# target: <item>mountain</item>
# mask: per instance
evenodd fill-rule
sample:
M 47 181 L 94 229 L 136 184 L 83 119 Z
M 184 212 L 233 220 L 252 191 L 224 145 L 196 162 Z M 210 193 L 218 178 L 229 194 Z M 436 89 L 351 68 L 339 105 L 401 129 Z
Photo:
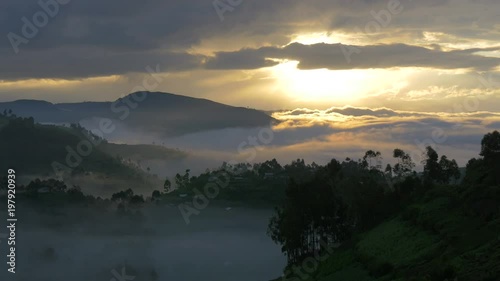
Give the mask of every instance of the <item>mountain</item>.
M 28 117 L 32 116 L 36 122 L 47 123 L 76 123 L 93 119 L 108 118 L 124 125 L 127 129 L 157 134 L 161 136 L 175 136 L 202 131 L 239 127 L 252 127 L 267 126 L 272 122 L 277 121 L 262 111 L 240 107 L 235 107 L 203 99 L 189 97 L 167 93 L 153 92 L 135 92 L 113 102 L 97 102 L 65 103 L 53 104 L 45 101 L 29 100 L 21 100 L 0 103 L 0 112 L 11 109 L 16 116 Z

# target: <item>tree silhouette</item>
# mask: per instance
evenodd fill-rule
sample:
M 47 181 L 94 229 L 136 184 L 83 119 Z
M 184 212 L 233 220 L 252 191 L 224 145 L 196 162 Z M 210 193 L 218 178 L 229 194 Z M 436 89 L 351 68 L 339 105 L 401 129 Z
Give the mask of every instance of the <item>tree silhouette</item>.
M 163 187 L 165 192 L 169 192 L 171 190 L 172 186 L 171 182 L 168 177 L 165 180 Z
M 401 179 L 411 174 L 415 166 L 410 155 L 406 153 L 402 150 L 398 148 L 396 148 L 393 152 L 393 157 L 398 159 L 398 163 L 395 164 L 393 168 L 394 173 L 397 178 Z
M 441 172 L 440 179 L 439 177 L 438 181 L 443 184 L 447 184 L 449 183 L 451 179 L 457 180 L 460 178 L 461 174 L 457 163 L 455 159 L 449 160 L 448 160 L 447 156 L 443 155 L 442 155 L 440 159 L 439 164 Z
M 494 131 L 486 134 L 483 138 L 481 142 L 481 150 L 480 155 L 483 156 L 486 167 L 490 170 L 494 178 L 496 184 L 500 184 L 500 134 L 498 131 Z
M 370 168 L 382 169 L 381 158 L 381 154 L 379 151 L 367 150 L 363 158 L 363 164 L 366 168 Z
M 186 188 L 189 186 L 190 182 L 190 169 L 186 169 L 184 175 L 180 175 L 178 172 L 175 176 L 175 182 L 178 188 Z
M 430 146 L 426 146 L 426 151 L 423 158 L 422 163 L 424 166 L 424 183 L 429 184 L 430 184 L 434 181 L 438 181 L 441 177 L 441 168 L 438 162 L 439 158 L 439 157 L 438 153 Z
M 443 154 L 440 159 L 437 152 L 430 146 L 428 146 L 424 155 L 424 160 L 422 160 L 422 164 L 424 164 L 424 184 L 430 184 L 436 182 L 443 184 L 448 184 L 452 178 L 456 180 L 460 178 L 460 171 L 457 163 L 454 159 L 450 160 Z
M 160 199 L 161 195 L 161 192 L 157 190 L 154 190 L 152 193 L 151 198 L 153 201 L 156 200 Z

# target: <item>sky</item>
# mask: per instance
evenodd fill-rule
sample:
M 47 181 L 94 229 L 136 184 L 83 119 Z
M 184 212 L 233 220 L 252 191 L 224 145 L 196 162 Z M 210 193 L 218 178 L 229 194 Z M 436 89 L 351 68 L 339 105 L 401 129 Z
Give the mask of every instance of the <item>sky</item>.
M 364 139 L 374 145 L 383 141 L 388 135 L 399 134 L 415 146 L 417 136 L 459 151 L 469 151 L 463 158 L 476 154 L 481 135 L 500 126 L 500 2 L 496 0 L 307 0 L 190 0 L 99 1 L 55 0 L 3 0 L 0 4 L 0 49 L 0 101 L 23 99 L 41 99 L 54 102 L 100 101 L 116 99 L 141 88 L 209 99 L 226 104 L 276 111 L 273 116 L 285 122 L 277 130 L 300 129 L 325 131 L 308 140 L 331 145 L 331 138 L 352 144 L 347 135 L 355 133 L 355 140 Z M 144 79 L 152 75 L 162 82 L 144 87 Z M 445 131 L 446 141 L 433 136 L 437 130 Z

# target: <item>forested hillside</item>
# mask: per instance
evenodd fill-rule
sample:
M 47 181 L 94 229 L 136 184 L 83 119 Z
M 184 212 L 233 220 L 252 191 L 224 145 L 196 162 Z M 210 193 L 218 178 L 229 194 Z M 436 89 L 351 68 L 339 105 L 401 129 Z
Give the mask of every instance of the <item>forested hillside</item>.
M 269 224 L 269 234 L 282 248 L 289 261 L 282 280 L 336 281 L 385 280 L 500 280 L 500 163 L 500 134 L 495 131 L 484 135 L 481 145 L 480 157 L 472 159 L 467 163 L 465 179 L 459 183 L 460 173 L 456 162 L 438 154 L 432 147 L 427 147 L 424 153 L 424 171 L 420 175 L 412 171 L 414 164 L 408 154 L 396 148 L 393 156 L 399 160 L 393 168 L 389 166 L 384 170 L 368 163 L 381 156 L 369 150 L 362 161 L 347 160 L 341 163 L 335 160 L 317 170 L 312 180 L 300 183 L 292 181 L 287 187 L 285 203 L 279 208 Z

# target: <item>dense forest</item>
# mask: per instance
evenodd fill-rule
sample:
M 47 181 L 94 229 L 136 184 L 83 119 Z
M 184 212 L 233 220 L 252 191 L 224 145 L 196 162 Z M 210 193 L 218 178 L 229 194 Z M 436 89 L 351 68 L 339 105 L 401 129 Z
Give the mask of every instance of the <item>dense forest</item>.
M 395 149 L 393 156 L 398 159 L 393 168 L 389 164 L 384 171 L 379 163 L 380 153 L 369 150 L 360 162 L 347 159 L 341 163 L 334 159 L 325 166 L 317 169 L 311 179 L 302 182 L 291 179 L 286 189 L 286 198 L 284 204 L 278 208 L 269 225 L 269 234 L 287 256 L 288 264 L 283 280 L 475 280 L 497 280 L 500 276 L 500 204 L 500 135 L 498 130 L 484 135 L 481 144 L 480 157 L 472 159 L 467 163 L 463 180 L 457 162 L 439 154 L 431 147 L 427 147 L 422 162 L 424 169 L 422 173 L 413 172 L 414 165 L 410 156 L 400 149 Z

